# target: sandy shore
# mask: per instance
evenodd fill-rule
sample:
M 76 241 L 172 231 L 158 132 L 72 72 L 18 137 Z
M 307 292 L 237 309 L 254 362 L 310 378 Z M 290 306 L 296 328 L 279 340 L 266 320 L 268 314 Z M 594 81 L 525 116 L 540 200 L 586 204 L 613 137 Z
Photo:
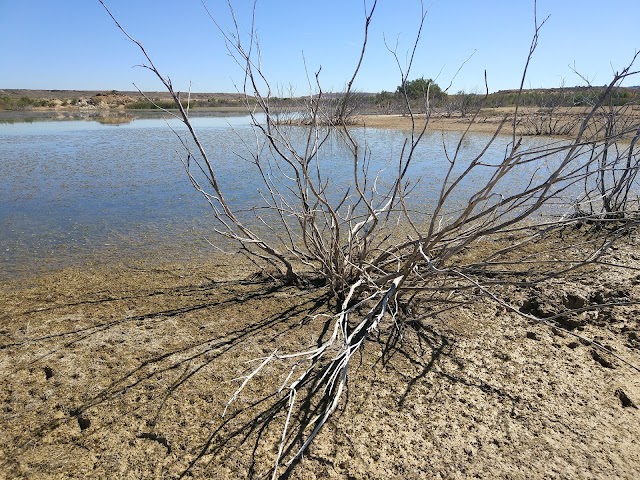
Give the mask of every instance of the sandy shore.
M 448 117 L 437 115 L 430 117 L 428 125 L 429 131 L 464 131 L 488 133 L 494 133 L 500 125 L 504 118 L 502 115 L 483 115 L 476 118 L 476 121 L 472 121 L 472 117 Z M 411 117 L 402 115 L 364 115 L 357 118 L 357 124 L 372 128 L 382 128 L 410 130 L 412 126 L 412 122 Z M 424 115 L 420 116 L 416 115 L 414 122 L 417 129 L 421 129 L 424 125 L 425 119 Z M 508 122 L 502 125 L 501 132 L 506 134 L 510 134 L 512 130 L 512 123 Z
M 275 369 L 258 376 L 222 418 L 225 407 L 238 385 L 237 380 L 260 358 L 279 348 L 283 351 L 307 347 L 325 326 L 321 316 L 309 322 L 308 313 L 327 311 L 322 289 L 302 290 L 270 282 L 233 256 L 191 265 L 128 265 L 67 269 L 21 282 L 0 284 L 0 478 L 152 479 L 171 478 L 265 478 L 272 466 L 285 417 L 282 401 L 287 393 L 272 394 L 283 379 Z M 349 388 L 340 407 L 290 477 L 304 479 L 378 478 L 382 479 L 465 478 L 541 479 L 546 478 L 638 479 L 640 470 L 640 373 L 571 335 L 529 321 L 478 296 L 465 307 L 441 312 L 404 330 L 401 342 L 389 351 L 386 332 L 373 337 L 350 370 Z M 638 236 L 631 236 L 604 257 L 605 264 L 548 281 L 532 290 L 513 287 L 501 293 L 517 306 L 536 304 L 539 311 L 561 308 L 568 298 L 615 303 L 640 299 Z M 639 306 L 629 305 L 581 314 L 575 333 L 595 339 L 631 363 L 640 365 Z M 539 245 L 552 251 L 563 244 Z
M 477 114 L 473 113 L 462 117 L 458 114 L 448 115 L 441 112 L 434 112 L 428 120 L 428 127 L 430 131 L 460 131 L 479 132 L 492 134 L 500 127 L 500 133 L 510 135 L 513 131 L 514 107 L 502 107 L 498 108 L 483 108 Z M 523 107 L 518 110 L 518 120 L 516 124 L 516 135 L 538 135 L 540 131 L 556 131 L 560 137 L 567 134 L 563 132 L 563 125 L 573 125 L 574 132 L 590 110 L 585 107 L 560 107 L 551 111 L 530 107 Z M 374 128 L 387 128 L 409 130 L 412 126 L 412 121 L 410 117 L 405 115 L 363 115 L 357 118 L 356 124 Z M 640 120 L 640 108 L 634 108 L 616 107 L 620 116 L 619 124 L 637 125 Z M 424 126 L 425 116 L 416 114 L 414 120 L 417 131 Z M 602 112 L 599 112 L 593 120 L 596 125 Z

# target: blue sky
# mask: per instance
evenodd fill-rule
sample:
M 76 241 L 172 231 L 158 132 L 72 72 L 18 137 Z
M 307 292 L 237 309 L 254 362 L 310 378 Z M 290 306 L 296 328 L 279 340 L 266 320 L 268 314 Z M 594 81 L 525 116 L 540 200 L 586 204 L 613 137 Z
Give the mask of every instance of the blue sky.
M 133 67 L 143 61 L 140 51 L 120 33 L 97 0 L 0 0 L 0 88 L 133 90 L 133 83 L 143 90 L 161 90 L 161 84 L 146 70 Z M 452 82 L 450 92 L 484 90 L 484 72 L 486 68 L 490 91 L 518 87 L 534 28 L 532 0 L 424 0 L 428 11 L 422 38 L 410 78 L 433 77 L 444 88 Z M 309 91 L 304 64 L 312 75 L 322 65 L 321 80 L 325 90 L 342 90 L 357 60 L 363 36 L 363 0 L 258 0 L 256 24 L 263 52 L 262 66 L 274 90 L 293 88 L 294 94 L 303 95 Z M 541 36 L 525 86 L 530 88 L 585 84 L 571 69 L 570 64 L 596 85 L 608 83 L 613 71 L 624 67 L 640 47 L 640 0 L 537 0 L 538 20 L 551 16 L 541 31 Z M 242 77 L 240 68 L 233 62 L 200 0 L 104 0 L 130 34 L 143 43 L 163 73 L 170 76 L 176 88 L 204 92 L 234 92 Z M 369 50 L 355 87 L 361 91 L 394 90 L 400 82 L 397 67 L 383 40 L 396 47 L 401 60 L 404 64 L 419 24 L 420 6 L 419 0 L 380 0 L 371 24 Z M 207 6 L 222 25 L 231 26 L 226 0 L 206 0 Z M 250 25 L 252 0 L 233 0 L 237 17 L 245 31 Z M 627 85 L 640 85 L 638 75 L 628 81 Z M 456 77 L 455 71 L 473 54 Z

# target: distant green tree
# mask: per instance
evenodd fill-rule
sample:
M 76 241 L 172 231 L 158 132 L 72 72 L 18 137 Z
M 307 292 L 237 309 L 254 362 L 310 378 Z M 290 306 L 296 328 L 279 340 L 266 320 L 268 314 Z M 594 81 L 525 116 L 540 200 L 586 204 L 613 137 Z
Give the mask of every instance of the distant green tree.
M 382 110 L 387 113 L 391 113 L 398 102 L 398 96 L 393 93 L 384 90 L 376 95 L 374 101 L 375 105 Z
M 430 99 L 438 100 L 442 98 L 446 95 L 436 83 L 431 79 L 426 79 L 423 77 L 410 81 L 405 82 L 404 84 L 397 87 L 396 93 L 404 95 L 406 93 L 409 99 L 413 100 L 425 98 L 428 93 Z

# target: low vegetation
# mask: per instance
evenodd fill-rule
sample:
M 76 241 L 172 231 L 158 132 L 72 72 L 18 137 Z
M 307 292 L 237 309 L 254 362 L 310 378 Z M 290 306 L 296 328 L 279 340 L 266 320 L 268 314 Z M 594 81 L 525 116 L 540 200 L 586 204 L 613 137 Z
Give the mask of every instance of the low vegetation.
M 54 108 L 57 104 L 55 101 L 46 99 L 37 99 L 27 96 L 23 96 L 19 98 L 13 98 L 9 96 L 0 96 L 0 110 L 24 110 L 35 107 L 39 107 Z
M 559 114 L 563 116 L 570 115 L 575 119 L 574 126 L 579 120 L 578 116 L 591 106 L 605 93 L 606 87 L 585 86 L 540 89 L 506 90 L 487 94 L 461 91 L 448 93 L 432 80 L 421 77 L 397 86 L 395 92 L 383 91 L 378 93 L 350 92 L 347 113 L 349 119 L 364 114 L 408 114 L 408 107 L 415 113 L 426 112 L 425 99 L 429 99 L 429 110 L 439 116 L 468 118 L 471 113 L 481 109 L 485 115 L 500 115 L 507 109 L 517 106 L 528 109 L 529 118 L 523 118 L 528 134 L 541 135 L 557 134 L 563 135 L 568 133 L 566 118 L 560 122 L 563 127 L 555 128 L 548 123 L 555 123 Z M 19 90 L 9 95 L 0 95 L 0 110 L 18 111 L 39 108 L 43 109 L 88 107 L 101 108 L 123 107 L 134 110 L 161 109 L 175 109 L 174 100 L 165 94 L 159 95 L 155 92 L 141 96 L 139 92 L 120 92 L 114 91 L 98 92 L 66 91 L 44 92 L 25 90 Z M 255 98 L 231 94 L 198 93 L 192 96 L 188 106 L 192 109 L 230 107 L 245 108 L 247 100 L 255 105 Z M 608 95 L 608 106 L 621 106 L 636 105 L 628 113 L 640 115 L 640 87 L 619 87 Z M 274 108 L 283 110 L 304 112 L 308 97 L 272 97 L 270 99 Z M 342 93 L 324 93 L 324 101 L 333 104 L 336 110 L 342 101 Z M 187 99 L 181 98 L 182 105 L 186 108 Z
M 171 109 L 175 108 L 173 101 L 166 93 L 152 92 L 147 93 L 110 91 L 73 91 L 57 90 L 47 91 L 25 90 L 0 90 L 0 110 L 11 111 L 20 111 L 36 109 L 111 109 L 115 108 L 136 110 L 157 109 Z M 205 93 L 192 94 L 189 103 L 190 108 L 234 107 L 245 108 L 245 97 L 235 94 Z M 187 106 L 186 96 L 182 100 L 183 106 Z

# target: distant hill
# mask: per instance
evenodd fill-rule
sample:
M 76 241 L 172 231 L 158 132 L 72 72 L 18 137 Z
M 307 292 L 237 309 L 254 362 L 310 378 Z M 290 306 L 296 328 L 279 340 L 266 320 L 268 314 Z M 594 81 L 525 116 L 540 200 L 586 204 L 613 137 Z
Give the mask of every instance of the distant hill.
M 0 89 L 0 110 L 23 110 L 35 108 L 112 108 L 145 109 L 155 108 L 153 102 L 164 108 L 171 108 L 173 104 L 170 94 L 166 92 L 145 92 L 144 95 L 137 91 L 97 90 L 38 90 L 16 89 Z M 246 96 L 236 93 L 197 93 L 190 93 L 191 107 L 216 107 L 243 106 Z M 187 94 L 182 95 L 186 102 Z
M 45 99 L 49 98 L 63 100 L 78 97 L 91 97 L 105 95 L 112 95 L 116 94 L 129 96 L 133 98 L 137 98 L 142 96 L 139 91 L 96 90 L 40 90 L 18 89 L 0 89 L 0 96 L 7 96 L 11 98 L 19 98 L 24 96 L 36 99 Z M 195 93 L 191 92 L 191 97 L 198 100 L 213 98 L 221 99 L 236 100 L 243 98 L 244 95 L 237 93 Z M 169 93 L 165 91 L 158 91 L 154 92 L 144 92 L 149 98 L 170 99 Z
M 145 92 L 144 95 L 137 91 L 95 90 L 53 90 L 0 89 L 0 110 L 65 109 L 151 109 L 159 107 L 169 109 L 174 107 L 171 97 L 167 91 Z M 588 105 L 603 92 L 605 87 L 576 87 L 540 89 L 525 89 L 520 94 L 518 90 L 501 90 L 488 95 L 459 93 L 442 96 L 432 101 L 432 107 L 446 109 L 480 107 L 505 107 L 514 106 L 516 102 L 524 106 L 532 106 L 541 108 Z M 358 112 L 383 112 L 391 113 L 403 110 L 405 103 L 394 93 L 387 92 L 375 93 L 358 92 L 352 94 L 351 101 Z M 247 97 L 240 93 L 215 93 L 195 92 L 190 94 L 190 107 L 195 108 L 212 108 L 243 109 L 246 105 Z M 614 105 L 636 104 L 640 103 L 640 86 L 617 88 L 612 94 L 611 98 Z M 297 107 L 305 98 L 273 98 L 274 104 L 281 107 Z M 323 99 L 330 103 L 344 95 L 339 92 L 324 92 Z M 181 98 L 186 102 L 187 94 L 183 93 Z

